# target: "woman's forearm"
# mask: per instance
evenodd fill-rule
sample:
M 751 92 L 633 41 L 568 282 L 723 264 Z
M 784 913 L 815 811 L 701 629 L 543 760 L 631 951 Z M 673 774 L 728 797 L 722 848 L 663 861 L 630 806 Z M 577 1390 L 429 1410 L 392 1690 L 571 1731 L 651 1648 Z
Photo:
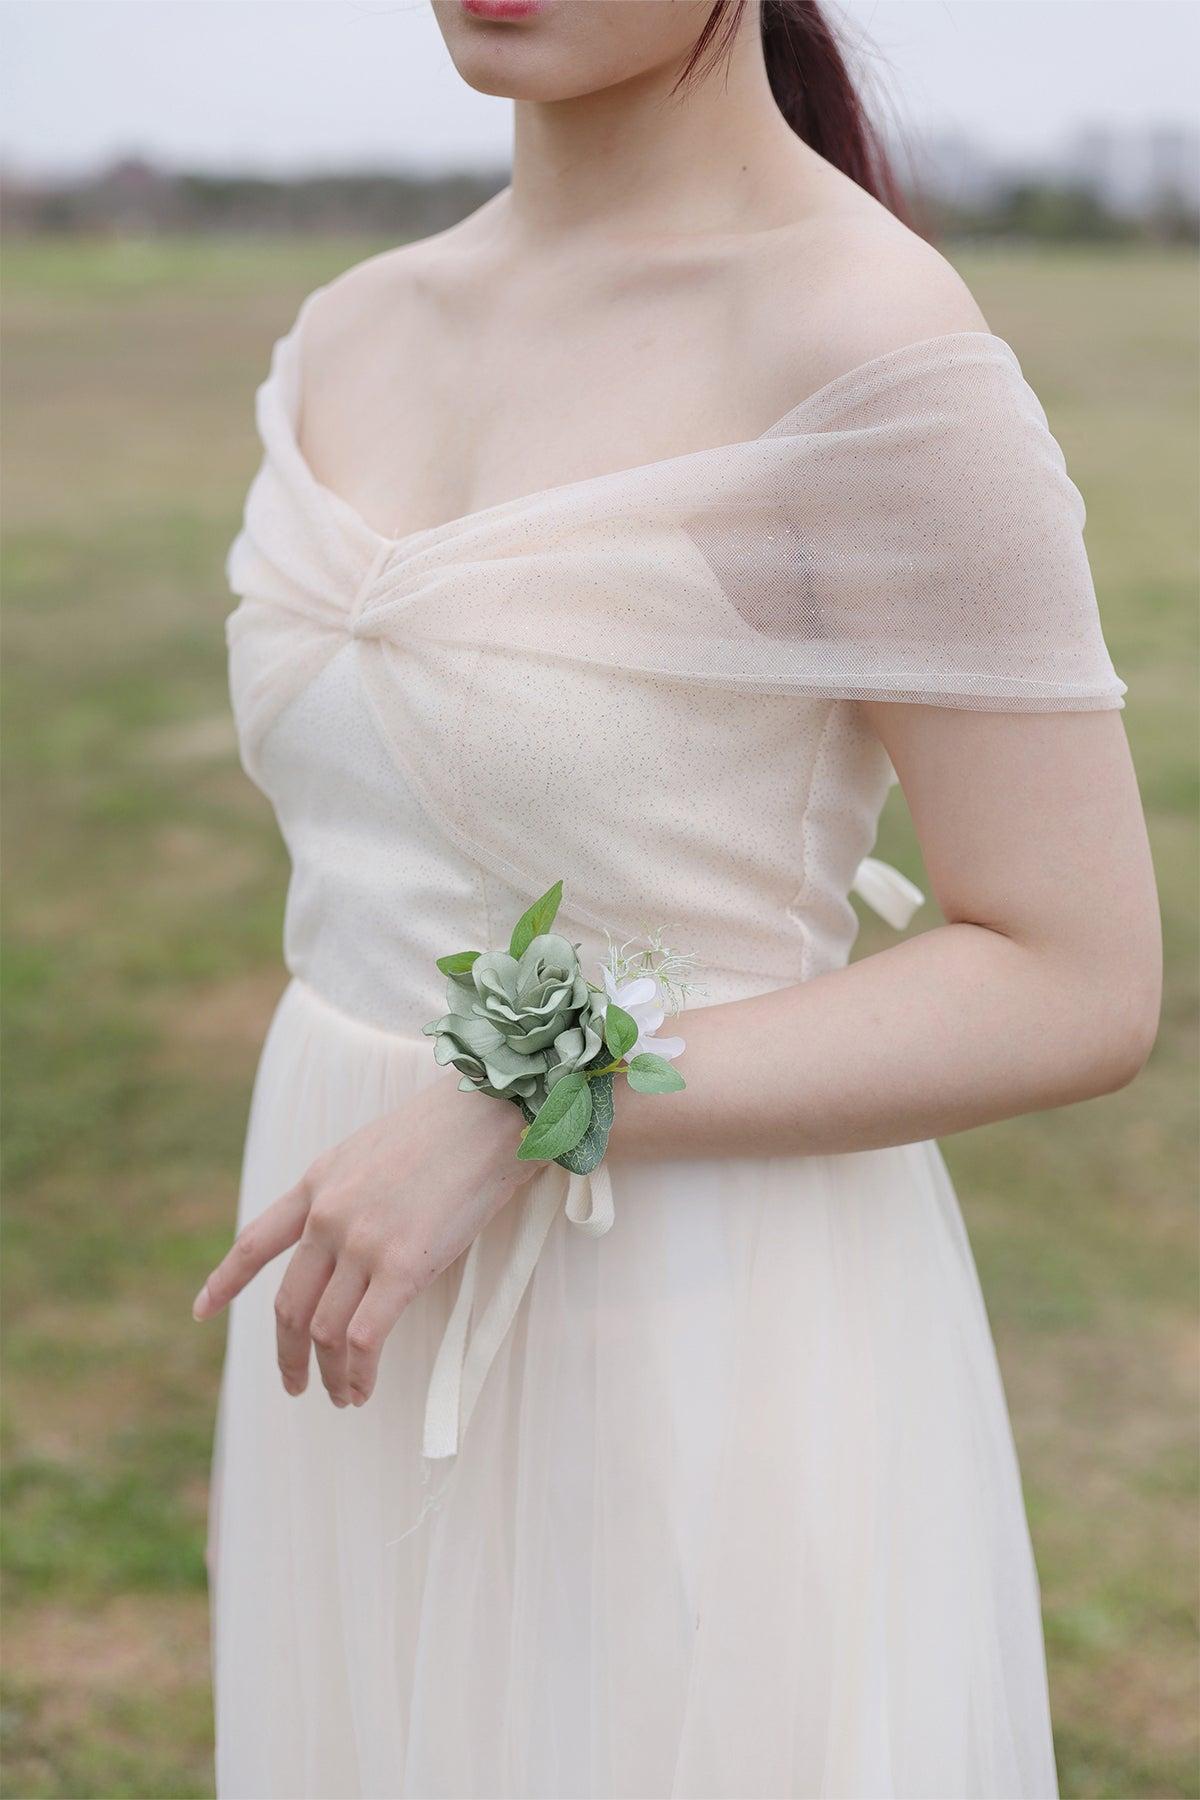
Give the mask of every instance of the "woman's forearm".
M 1155 1005 L 1117 972 L 1107 981 L 1076 958 L 1060 957 L 974 923 L 951 923 L 807 982 L 728 1003 L 688 1009 L 671 1024 L 687 1041 L 678 1066 L 688 1085 L 676 1095 L 619 1094 L 610 1154 L 644 1157 L 838 1153 L 913 1142 L 1111 1091 L 1132 1079 L 1150 1051 Z

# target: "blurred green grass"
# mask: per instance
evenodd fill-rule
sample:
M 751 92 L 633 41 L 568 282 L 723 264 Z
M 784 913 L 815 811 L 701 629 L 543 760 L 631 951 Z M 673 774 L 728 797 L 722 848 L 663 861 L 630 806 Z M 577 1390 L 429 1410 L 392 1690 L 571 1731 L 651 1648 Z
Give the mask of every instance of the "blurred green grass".
M 265 804 L 237 770 L 225 691 L 223 561 L 258 454 L 251 403 L 270 348 L 305 292 L 378 245 L 309 240 L 271 243 L 10 243 L 6 254 L 4 714 L 6 1194 L 4 1459 L 6 1620 L 5 1791 L 14 1797 L 203 1795 L 212 1792 L 202 1513 L 221 1344 L 189 1322 L 191 1292 L 228 1237 L 253 1061 L 283 975 L 279 950 L 286 863 Z M 1089 505 L 1088 537 L 1109 644 L 1130 689 L 1125 715 L 1153 834 L 1170 966 L 1162 1032 L 1148 1071 L 1119 1096 L 946 1140 L 989 1302 L 1018 1439 L 1042 1583 L 1063 1794 L 1144 1799 L 1196 1795 L 1196 1573 L 1195 892 L 1196 264 L 1188 254 L 954 252 L 994 328 L 1013 341 Z M 887 816 L 880 853 L 922 873 L 900 808 Z M 859 954 L 888 940 L 868 921 Z

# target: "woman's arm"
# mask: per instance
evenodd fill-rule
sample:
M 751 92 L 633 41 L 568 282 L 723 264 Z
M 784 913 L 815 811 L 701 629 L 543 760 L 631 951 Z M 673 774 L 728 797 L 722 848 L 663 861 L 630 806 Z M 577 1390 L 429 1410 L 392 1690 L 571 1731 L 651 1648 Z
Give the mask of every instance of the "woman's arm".
M 843 1152 L 915 1141 L 1102 1094 L 1127 1084 L 1146 1062 L 1157 1028 L 1161 988 L 1161 949 L 1158 907 L 1144 820 L 1123 724 L 1116 710 L 1086 713 L 992 713 L 905 704 L 864 703 L 863 710 L 890 755 L 911 809 L 933 891 L 947 923 L 836 972 L 742 1001 L 688 1010 L 678 1025 L 688 1044 L 679 1065 L 689 1085 L 677 1095 L 619 1094 L 609 1154 L 646 1156 Z
M 1160 925 L 1144 823 L 1124 732 L 1117 713 L 1012 716 L 883 703 L 867 709 L 906 792 L 946 924 L 842 970 L 743 1001 L 686 1011 L 685 1091 L 645 1097 L 621 1085 L 609 1153 L 644 1157 L 841 1152 L 913 1141 L 1109 1091 L 1129 1081 L 1145 1061 L 1155 1035 L 1160 995 Z M 462 1093 L 447 1075 L 319 1157 L 296 1185 L 247 1225 L 196 1297 L 195 1317 L 212 1318 L 273 1258 L 294 1249 L 276 1298 L 277 1354 L 284 1386 L 295 1395 L 307 1386 L 310 1345 L 315 1345 L 323 1381 L 336 1405 L 363 1404 L 374 1388 L 382 1345 L 404 1307 L 464 1250 L 538 1166 L 516 1160 L 522 1117 L 510 1103 Z

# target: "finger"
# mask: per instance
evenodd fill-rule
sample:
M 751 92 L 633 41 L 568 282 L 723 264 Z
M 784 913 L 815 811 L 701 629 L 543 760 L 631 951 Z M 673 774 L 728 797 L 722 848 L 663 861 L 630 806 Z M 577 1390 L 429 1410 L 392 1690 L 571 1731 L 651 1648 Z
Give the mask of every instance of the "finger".
M 309 1209 L 306 1183 L 299 1183 L 266 1209 L 239 1233 L 227 1254 L 206 1279 L 193 1303 L 193 1317 L 199 1321 L 209 1318 L 226 1306 L 269 1261 L 296 1242 L 302 1233 Z
M 371 1282 L 347 1328 L 347 1391 L 353 1404 L 362 1405 L 374 1391 L 383 1345 L 408 1301 L 412 1290 L 395 1277 L 376 1277 Z
M 338 1264 L 321 1298 L 312 1321 L 311 1336 L 324 1384 L 335 1405 L 344 1406 L 349 1403 L 346 1368 L 347 1360 L 347 1328 L 358 1307 L 367 1288 L 368 1278 L 365 1268 L 342 1259 Z
M 331 1253 L 305 1238 L 291 1257 L 275 1299 L 277 1360 L 285 1388 L 292 1395 L 301 1393 L 307 1386 L 311 1338 L 310 1329 L 314 1314 L 335 1268 L 335 1260 Z

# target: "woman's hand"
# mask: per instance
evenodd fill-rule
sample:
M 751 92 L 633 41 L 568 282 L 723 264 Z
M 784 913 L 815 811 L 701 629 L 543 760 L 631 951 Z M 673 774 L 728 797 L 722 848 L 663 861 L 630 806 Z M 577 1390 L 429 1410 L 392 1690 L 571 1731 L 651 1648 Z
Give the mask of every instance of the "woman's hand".
M 247 1225 L 202 1286 L 192 1315 L 202 1321 L 221 1311 L 273 1257 L 296 1245 L 276 1298 L 278 1362 L 285 1389 L 295 1396 L 307 1386 L 310 1344 L 315 1346 L 323 1382 L 336 1406 L 364 1403 L 374 1388 L 382 1345 L 406 1305 L 465 1250 L 509 1198 L 544 1165 L 515 1156 L 525 1121 L 518 1106 L 458 1090 L 457 1077 L 445 1077 L 319 1156 L 298 1183 Z

